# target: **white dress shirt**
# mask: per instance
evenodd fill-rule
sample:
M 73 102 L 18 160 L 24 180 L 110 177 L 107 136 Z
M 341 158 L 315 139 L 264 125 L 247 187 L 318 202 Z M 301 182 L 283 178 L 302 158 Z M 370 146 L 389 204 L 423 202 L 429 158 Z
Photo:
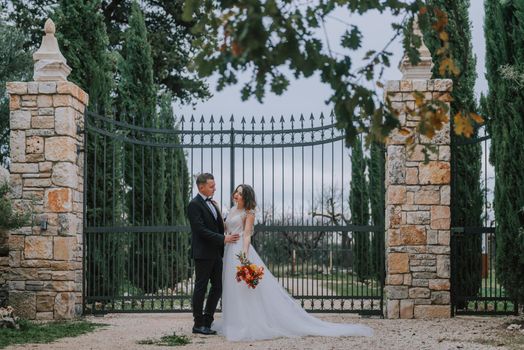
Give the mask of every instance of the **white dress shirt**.
M 208 197 L 199 192 L 199 194 L 203 199 L 206 203 L 210 209 L 216 221 L 218 219 L 217 210 L 216 208 L 211 201 L 206 201 L 206 200 Z

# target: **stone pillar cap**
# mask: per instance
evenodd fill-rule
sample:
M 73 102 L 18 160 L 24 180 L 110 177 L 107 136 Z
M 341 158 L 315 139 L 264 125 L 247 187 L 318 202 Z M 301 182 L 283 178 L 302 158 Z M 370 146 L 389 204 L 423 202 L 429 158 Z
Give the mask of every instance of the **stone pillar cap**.
M 59 45 L 55 35 L 56 28 L 54 23 L 51 19 L 47 19 L 44 28 L 46 34 L 43 38 L 40 48 L 33 54 L 34 66 L 34 75 L 33 77 L 35 81 L 66 81 L 71 69 L 67 64 L 66 60 L 60 51 Z
M 419 27 L 417 18 L 415 18 L 413 25 L 413 34 L 421 38 L 421 45 L 418 49 L 420 57 L 420 61 L 417 65 L 413 65 L 405 53 L 399 65 L 399 69 L 403 74 L 402 80 L 409 80 L 420 79 L 427 80 L 431 79 L 432 75 L 432 69 L 434 65 L 432 61 L 432 57 L 429 50 L 425 44 L 423 39 L 423 35 Z

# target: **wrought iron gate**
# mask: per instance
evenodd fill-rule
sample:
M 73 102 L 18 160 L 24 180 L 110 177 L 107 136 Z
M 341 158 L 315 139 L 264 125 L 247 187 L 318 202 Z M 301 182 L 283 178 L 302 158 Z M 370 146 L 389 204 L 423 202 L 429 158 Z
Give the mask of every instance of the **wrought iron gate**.
M 470 139 L 460 139 L 454 136 L 452 146 L 452 194 L 451 198 L 452 212 L 451 247 L 451 287 L 452 311 L 453 315 L 475 314 L 479 315 L 518 314 L 518 303 L 509 298 L 496 276 L 496 257 L 495 220 L 493 208 L 494 184 L 494 172 L 488 164 L 490 135 Z M 470 177 L 459 165 L 461 159 L 471 165 L 477 159 L 483 159 L 477 170 L 481 179 L 479 188 L 475 188 L 475 179 Z M 474 192 L 480 194 L 475 196 Z
M 237 184 L 250 183 L 257 193 L 258 211 L 253 244 L 272 272 L 305 309 L 312 312 L 352 312 L 382 315 L 384 268 L 384 232 L 383 219 L 378 226 L 358 226 L 349 224 L 350 153 L 344 144 L 344 133 L 336 129 L 333 117 L 319 117 L 259 120 L 200 118 L 181 119 L 178 124 L 154 128 L 134 125 L 132 118 L 105 116 L 87 112 L 86 117 L 85 201 L 84 243 L 85 259 L 84 312 L 190 312 L 193 280 L 193 268 L 190 253 L 190 232 L 185 215 L 185 207 L 189 198 L 197 193 L 191 177 L 200 172 L 212 172 L 215 176 L 218 190 L 215 195 L 226 215 L 231 203 L 230 195 Z

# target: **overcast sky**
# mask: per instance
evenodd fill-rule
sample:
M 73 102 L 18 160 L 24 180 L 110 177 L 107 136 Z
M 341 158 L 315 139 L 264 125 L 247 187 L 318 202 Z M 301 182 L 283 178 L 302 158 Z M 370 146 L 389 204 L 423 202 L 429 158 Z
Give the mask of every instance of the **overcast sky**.
M 325 102 L 331 92 L 328 86 L 321 83 L 318 76 L 296 80 L 289 74 L 288 78 L 292 79 L 289 88 L 283 95 L 279 96 L 269 93 L 262 104 L 252 98 L 242 103 L 240 96 L 240 85 L 225 88 L 222 92 L 215 92 L 216 76 L 209 80 L 214 96 L 206 102 L 199 103 L 194 109 L 190 106 L 175 106 L 175 115 L 218 115 L 253 116 L 257 117 L 275 115 L 275 116 L 297 114 L 303 113 L 308 115 L 312 113 L 328 112 L 332 109 Z M 359 60 L 363 53 L 371 49 L 381 49 L 390 38 L 392 33 L 390 24 L 396 19 L 391 15 L 372 12 L 363 16 L 356 15 L 348 17 L 346 13 L 340 12 L 334 14 L 327 22 L 327 31 L 331 47 L 334 51 L 343 52 L 338 42 L 341 33 L 348 27 L 336 19 L 340 19 L 345 22 L 358 25 L 364 36 L 363 47 L 353 58 L 355 63 L 353 67 L 360 67 Z M 473 0 L 470 10 L 470 20 L 472 24 L 473 49 L 477 59 L 477 71 L 478 75 L 475 92 L 478 97 L 481 91 L 486 91 L 487 86 L 484 74 L 485 70 L 484 63 L 485 47 L 483 29 L 483 20 L 484 14 L 483 1 Z M 393 55 L 391 60 L 392 65 L 385 73 L 385 80 L 392 79 L 400 79 L 401 75 L 397 67 L 403 53 L 400 38 L 389 48 Z

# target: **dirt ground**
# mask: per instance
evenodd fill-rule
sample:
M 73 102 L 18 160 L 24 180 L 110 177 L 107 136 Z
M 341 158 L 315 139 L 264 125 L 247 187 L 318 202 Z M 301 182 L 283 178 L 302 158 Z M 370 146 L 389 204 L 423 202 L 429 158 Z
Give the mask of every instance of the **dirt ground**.
M 151 345 L 138 345 L 137 341 L 174 334 L 190 336 L 191 344 L 178 347 L 185 350 L 196 349 L 224 350 L 243 349 L 369 349 L 479 349 L 524 349 L 524 324 L 521 326 L 522 330 L 507 330 L 507 324 L 518 322 L 523 322 L 523 318 L 507 317 L 457 317 L 446 320 L 388 320 L 376 318 L 361 318 L 355 315 L 341 314 L 320 314 L 320 318 L 334 322 L 366 324 L 375 330 L 374 336 L 369 338 L 359 337 L 316 337 L 288 338 L 251 342 L 229 342 L 221 336 L 201 336 L 191 334 L 192 316 L 188 313 L 182 314 L 110 314 L 103 317 L 87 317 L 91 322 L 108 324 L 92 333 L 74 338 L 65 338 L 51 344 L 29 344 L 21 346 L 11 346 L 6 349 L 70 350 L 87 349 L 144 349 L 157 350 L 174 348 Z

